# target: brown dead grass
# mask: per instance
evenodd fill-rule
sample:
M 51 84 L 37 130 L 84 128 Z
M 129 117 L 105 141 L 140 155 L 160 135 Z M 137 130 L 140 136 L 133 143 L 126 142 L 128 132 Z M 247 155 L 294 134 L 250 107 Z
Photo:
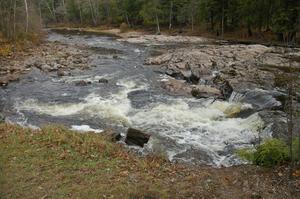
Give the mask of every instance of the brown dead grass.
M 5 38 L 0 34 L 0 58 L 2 57 L 6 57 L 16 52 L 20 52 L 25 50 L 30 47 L 40 44 L 44 36 L 44 33 L 31 33 L 26 35 L 14 41 L 10 40 L 8 40 Z
M 216 169 L 208 167 L 196 167 L 170 163 L 163 158 L 155 156 L 140 158 L 126 151 L 121 145 L 112 143 L 99 134 L 90 133 L 84 134 L 75 133 L 58 126 L 47 127 L 41 130 L 32 130 L 3 123 L 0 127 L 0 198 L 123 198 L 127 199 L 142 198 L 240 198 L 297 198 L 300 194 L 295 192 L 270 170 L 263 169 L 253 166 L 243 166 L 228 168 Z

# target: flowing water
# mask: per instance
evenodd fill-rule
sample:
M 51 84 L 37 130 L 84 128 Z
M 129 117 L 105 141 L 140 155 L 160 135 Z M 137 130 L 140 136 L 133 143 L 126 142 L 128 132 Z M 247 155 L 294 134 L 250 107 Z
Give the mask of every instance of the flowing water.
M 263 123 L 256 113 L 246 119 L 226 117 L 231 110 L 240 109 L 248 105 L 231 102 L 215 101 L 211 99 L 196 99 L 170 95 L 160 88 L 160 84 L 166 77 L 154 71 L 153 67 L 143 65 L 144 59 L 152 53 L 154 48 L 120 42 L 117 39 L 105 36 L 81 35 L 66 35 L 50 33 L 48 41 L 57 41 L 71 45 L 85 46 L 95 50 L 89 64 L 94 67 L 84 71 L 73 71 L 72 76 L 64 77 L 57 77 L 56 73 L 46 74 L 37 69 L 33 70 L 18 82 L 12 83 L 5 89 L 0 90 L 1 102 L 6 119 L 10 122 L 32 127 L 39 127 L 52 123 L 59 123 L 79 131 L 94 131 L 100 133 L 103 129 L 111 128 L 124 134 L 128 127 L 139 128 L 152 135 L 150 141 L 144 149 L 139 149 L 143 153 L 155 152 L 166 154 L 171 160 L 198 163 L 202 163 L 217 166 L 229 166 L 242 163 L 235 155 L 235 149 L 252 146 L 257 140 Z M 93 83 L 82 87 L 74 85 L 79 80 L 87 80 Z M 104 77 L 110 82 L 104 85 L 97 82 Z

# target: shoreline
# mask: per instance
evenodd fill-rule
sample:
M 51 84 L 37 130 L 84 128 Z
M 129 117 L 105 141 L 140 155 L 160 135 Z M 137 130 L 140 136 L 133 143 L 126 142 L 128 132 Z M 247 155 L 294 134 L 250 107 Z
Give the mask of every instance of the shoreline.
M 239 38 L 232 38 L 235 36 L 228 36 L 222 39 L 207 32 L 201 33 L 196 33 L 192 34 L 187 32 L 188 33 L 178 33 L 177 28 L 172 31 L 166 30 L 162 30 L 160 35 L 171 36 L 191 37 L 200 38 L 205 38 L 210 40 L 221 41 L 225 42 L 225 44 L 233 44 L 256 45 L 263 45 L 269 47 L 277 47 L 300 48 L 300 42 L 296 43 L 296 45 L 288 46 L 278 41 L 264 41 L 260 39 L 254 38 L 243 39 Z M 74 31 L 74 32 L 78 31 L 83 33 L 100 34 L 105 34 L 122 38 L 126 38 L 143 36 L 148 35 L 156 35 L 152 30 L 142 29 L 129 29 L 124 32 L 120 32 L 120 28 L 112 27 L 76 27 L 54 26 L 49 26 L 48 28 L 53 30 L 64 31 Z
M 251 165 L 244 165 L 225 168 L 215 168 L 207 166 L 191 166 L 168 162 L 164 158 L 155 156 L 139 157 L 126 150 L 121 146 L 108 141 L 107 137 L 93 133 L 79 134 L 54 125 L 46 127 L 41 130 L 32 130 L 8 124 L 0 124 L 1 162 L 4 163 L 0 177 L 2 187 L 1 194 L 4 198 L 17 196 L 24 198 L 31 196 L 40 197 L 47 195 L 47 197 L 56 197 L 64 192 L 73 197 L 91 196 L 91 193 L 126 198 L 138 197 L 171 198 L 201 197 L 210 198 L 259 198 L 297 198 L 300 193 L 288 183 L 288 169 L 281 167 L 274 169 L 268 169 Z M 20 192 L 14 188 L 26 185 L 31 184 L 28 191 Z M 74 182 L 79 182 L 77 188 L 73 191 Z M 107 182 L 111 189 L 105 188 Z M 32 169 L 26 169 L 30 164 Z M 68 169 L 68 174 L 64 173 Z M 36 171 L 40 175 L 35 175 Z M 94 186 L 90 187 L 91 182 Z

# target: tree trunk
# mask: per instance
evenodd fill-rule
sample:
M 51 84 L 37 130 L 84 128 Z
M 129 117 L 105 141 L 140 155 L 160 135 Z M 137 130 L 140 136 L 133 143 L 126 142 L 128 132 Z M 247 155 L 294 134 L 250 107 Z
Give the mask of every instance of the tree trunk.
M 212 10 L 210 13 L 210 20 L 211 30 L 213 33 L 214 29 L 214 14 Z
M 224 17 L 225 13 L 224 8 L 224 0 L 222 0 L 222 12 L 221 27 L 221 37 L 223 40 L 224 36 Z
M 53 18 L 54 21 L 56 21 L 56 17 L 55 10 L 51 10 L 54 9 L 53 5 L 51 9 L 51 7 L 47 1 L 45 1 L 46 6 L 48 9 Z
M 131 28 L 131 24 L 129 20 L 128 14 L 129 13 L 125 12 L 125 16 L 128 27 Z
M 160 31 L 160 27 L 159 20 L 157 12 L 156 13 L 155 15 L 156 17 L 157 31 L 157 35 L 158 34 L 162 33 Z
M 251 27 L 249 23 L 247 26 L 248 37 L 252 37 L 253 34 L 252 33 Z
M 53 15 L 55 22 L 57 22 L 56 11 L 55 7 L 55 3 L 54 0 L 52 0 L 52 7 Z
M 294 114 L 293 107 L 293 82 L 291 81 L 288 86 L 288 110 L 288 125 L 289 143 L 289 149 L 291 160 L 290 172 L 290 176 L 292 176 L 294 163 L 293 145 L 293 129 L 294 123 L 293 112 Z
M 62 0 L 63 12 L 63 20 L 65 23 L 66 19 L 65 20 L 66 17 L 66 12 L 67 12 L 65 4 L 65 0 Z
M 81 25 L 83 23 L 82 19 L 82 15 L 81 4 L 80 0 L 77 0 L 78 7 L 79 11 L 80 23 Z
M 26 15 L 26 27 L 25 32 L 28 33 L 29 20 L 28 7 L 27 0 L 24 0 L 24 3 Z
M 94 25 L 98 25 L 97 24 L 95 17 L 93 8 L 93 4 L 92 4 L 91 0 L 89 0 L 90 11 L 91 13 L 92 18 Z
M 193 13 L 191 18 L 192 28 L 192 33 L 194 30 L 194 18 Z
M 13 37 L 15 41 L 16 39 L 16 0 L 14 0 L 14 6 L 13 13 L 14 11 L 13 16 Z
M 170 9 L 169 22 L 169 30 L 173 29 L 172 28 L 172 24 L 173 14 L 173 1 L 171 1 Z

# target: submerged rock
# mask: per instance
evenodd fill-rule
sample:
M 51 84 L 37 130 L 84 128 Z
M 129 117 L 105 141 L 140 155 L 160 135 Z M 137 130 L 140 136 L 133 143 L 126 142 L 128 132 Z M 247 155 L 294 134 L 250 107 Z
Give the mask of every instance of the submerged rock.
M 61 69 L 57 71 L 57 75 L 60 77 L 64 76 L 68 76 L 72 74 L 71 73 L 67 71 L 63 70 L 61 70 Z
M 76 82 L 75 85 L 78 86 L 87 86 L 91 84 L 91 82 L 89 81 L 79 80 L 81 81 Z
M 147 134 L 142 132 L 142 131 L 137 129 L 129 128 L 127 131 L 127 135 L 125 141 L 126 144 L 130 145 L 134 145 L 142 147 L 144 147 L 145 144 L 148 143 L 149 139 L 150 139 L 150 135 Z
M 98 82 L 101 83 L 106 84 L 110 82 L 106 79 L 102 78 L 101 80 L 100 78 Z

